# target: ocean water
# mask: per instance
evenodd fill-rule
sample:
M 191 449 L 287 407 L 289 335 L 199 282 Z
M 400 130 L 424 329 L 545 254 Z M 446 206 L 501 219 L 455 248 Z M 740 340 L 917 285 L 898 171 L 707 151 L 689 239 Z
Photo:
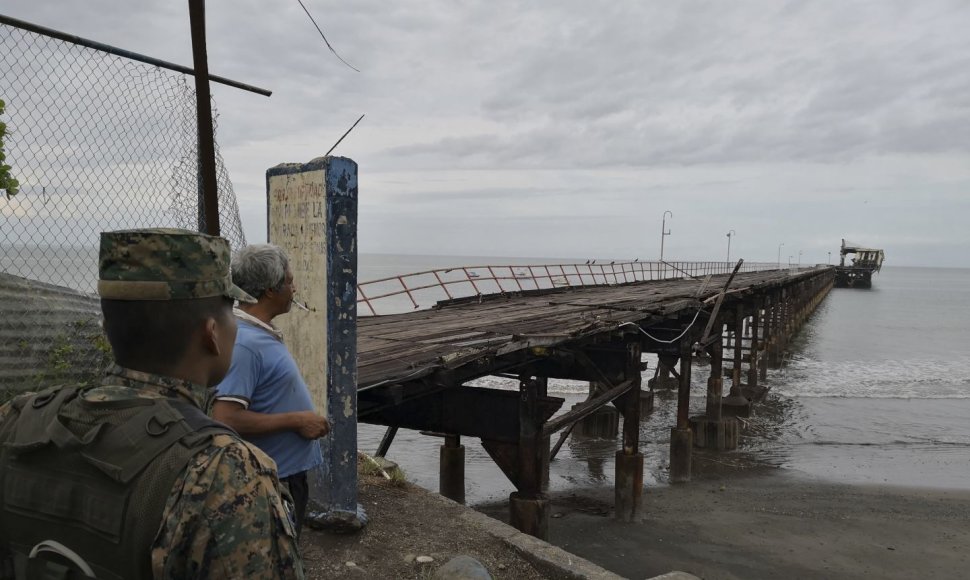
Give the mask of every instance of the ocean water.
M 833 289 L 791 344 L 791 357 L 783 368 L 768 370 L 769 398 L 745 424 L 740 448 L 734 452 L 695 453 L 695 479 L 766 470 L 784 470 L 817 479 L 853 483 L 970 489 L 970 334 L 970 310 L 962 303 L 970 287 L 970 270 L 887 267 L 875 277 L 872 289 Z M 612 440 L 570 438 L 550 467 L 550 489 L 555 490 L 613 486 L 613 456 L 618 444 Z M 656 411 L 641 422 L 641 450 L 645 455 L 645 486 L 666 486 L 669 428 L 674 424 L 675 402 L 672 394 L 657 392 Z M 402 429 L 387 457 L 399 463 L 413 482 L 436 491 L 438 483 L 438 450 L 441 440 Z M 462 439 L 466 449 L 466 497 L 471 504 L 503 500 L 515 489 L 474 439 Z M 561 413 L 585 397 L 586 384 L 570 381 L 550 381 L 550 394 L 566 398 Z M 692 408 L 701 413 L 709 368 L 698 363 L 693 370 Z M 393 272 L 393 256 L 361 256 L 361 280 L 368 271 Z M 359 429 L 361 449 L 373 453 L 385 429 L 363 424 Z M 478 385 L 514 389 L 514 381 L 486 376 Z M 426 269 L 420 257 L 411 257 L 400 272 Z M 467 263 L 463 257 L 433 259 L 434 264 L 453 266 Z M 509 263 L 508 259 L 482 258 L 479 263 Z M 643 378 L 652 376 L 655 359 L 646 355 L 650 367 Z

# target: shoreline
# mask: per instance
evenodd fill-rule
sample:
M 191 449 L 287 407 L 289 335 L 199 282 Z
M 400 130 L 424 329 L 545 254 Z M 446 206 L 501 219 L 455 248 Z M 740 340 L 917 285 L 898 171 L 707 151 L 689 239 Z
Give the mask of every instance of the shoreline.
M 641 521 L 625 525 L 613 519 L 611 490 L 587 488 L 549 494 L 553 508 L 549 542 L 624 577 L 639 579 L 678 569 L 707 579 L 834 578 L 963 578 L 970 563 L 970 490 L 888 485 L 839 483 L 812 478 L 781 469 L 765 472 L 699 477 L 690 483 L 644 488 Z M 490 516 L 507 521 L 507 508 L 503 501 L 474 507 Z

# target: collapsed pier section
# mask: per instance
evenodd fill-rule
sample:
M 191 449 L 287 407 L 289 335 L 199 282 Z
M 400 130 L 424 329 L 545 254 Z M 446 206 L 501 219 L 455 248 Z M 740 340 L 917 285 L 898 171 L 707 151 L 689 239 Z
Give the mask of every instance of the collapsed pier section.
M 441 436 L 440 493 L 458 501 L 464 501 L 464 448 L 461 437 L 476 437 L 516 490 L 510 495 L 510 520 L 516 528 L 542 538 L 547 537 L 551 510 L 547 496 L 549 462 L 572 430 L 590 428 L 590 422 L 616 434 L 615 517 L 628 522 L 640 518 L 644 460 L 639 450 L 640 420 L 652 403 L 652 392 L 641 384 L 643 352 L 657 353 L 660 363 L 653 384 L 677 384 L 677 423 L 671 426 L 670 481 L 689 482 L 692 447 L 732 450 L 738 442 L 738 421 L 766 392 L 760 385 L 768 365 L 779 363 L 790 339 L 834 284 L 834 268 L 816 268 L 796 271 L 780 270 L 576 289 L 569 288 L 451 301 L 429 311 L 360 318 L 359 421 L 389 427 L 377 455 L 386 453 L 398 428 L 409 428 Z M 704 414 L 689 416 L 691 361 L 701 354 L 711 359 Z M 548 394 L 548 380 L 552 378 L 586 381 L 590 386 L 588 399 L 557 416 L 565 400 Z M 517 391 L 468 386 L 469 381 L 485 376 L 505 377 L 517 382 Z M 725 371 L 730 381 L 730 390 L 724 394 Z

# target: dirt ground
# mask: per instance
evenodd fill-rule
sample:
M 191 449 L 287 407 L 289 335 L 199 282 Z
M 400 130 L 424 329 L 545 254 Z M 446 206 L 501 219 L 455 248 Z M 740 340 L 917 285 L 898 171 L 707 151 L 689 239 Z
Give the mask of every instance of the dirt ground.
M 478 528 L 459 519 L 461 508 L 447 504 L 431 496 L 430 492 L 409 484 L 393 484 L 380 476 L 361 474 L 359 500 L 364 506 L 369 519 L 368 525 L 359 533 L 352 535 L 337 535 L 308 529 L 304 529 L 301 545 L 308 578 L 399 579 L 430 579 L 436 569 L 456 555 L 468 555 L 482 562 L 495 579 L 536 580 L 551 578 L 539 572 L 507 545 Z M 417 556 L 431 556 L 435 561 L 424 564 L 416 562 Z

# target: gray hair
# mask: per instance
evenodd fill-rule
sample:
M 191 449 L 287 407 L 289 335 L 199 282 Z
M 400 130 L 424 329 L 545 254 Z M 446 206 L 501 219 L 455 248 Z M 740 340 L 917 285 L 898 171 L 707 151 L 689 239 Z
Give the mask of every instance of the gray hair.
M 270 244 L 257 244 L 244 247 L 237 253 L 232 261 L 231 268 L 233 283 L 238 286 L 256 299 L 261 299 L 267 290 L 279 291 L 284 283 L 289 262 L 285 252 L 277 246 Z

